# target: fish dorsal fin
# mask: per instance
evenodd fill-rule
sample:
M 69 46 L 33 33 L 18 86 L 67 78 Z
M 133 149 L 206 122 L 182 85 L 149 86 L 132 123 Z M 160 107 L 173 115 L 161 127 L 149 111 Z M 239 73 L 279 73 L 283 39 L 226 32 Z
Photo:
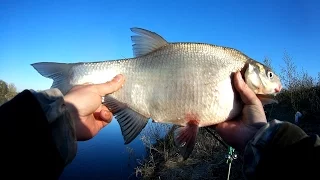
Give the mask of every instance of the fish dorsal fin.
M 132 45 L 133 47 L 133 52 L 135 57 L 137 57 L 145 55 L 169 43 L 163 38 L 159 35 L 151 31 L 140 28 L 131 28 L 131 31 L 140 35 L 137 35 L 131 36 L 131 39 L 134 44 Z

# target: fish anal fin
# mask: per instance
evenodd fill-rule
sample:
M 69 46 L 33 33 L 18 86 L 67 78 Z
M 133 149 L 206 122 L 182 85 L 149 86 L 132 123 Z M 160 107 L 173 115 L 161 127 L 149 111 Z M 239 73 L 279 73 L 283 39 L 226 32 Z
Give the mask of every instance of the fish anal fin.
M 198 123 L 199 123 L 198 119 L 191 119 L 187 117 L 187 119 L 186 119 L 188 122 L 186 126 L 182 127 L 178 127 L 174 132 L 174 140 L 175 144 L 179 149 L 184 160 L 188 159 L 192 152 L 194 148 L 199 128 Z
M 131 36 L 131 39 L 134 44 L 132 45 L 133 47 L 133 52 L 135 57 L 137 57 L 142 56 L 154 51 L 159 48 L 169 43 L 163 38 L 159 35 L 155 33 L 145 29 L 134 27 L 135 28 L 131 28 L 131 31 L 135 33 L 141 35 L 139 36 L 137 35 Z
M 133 110 L 124 103 L 121 102 L 108 95 L 104 97 L 104 103 L 107 107 L 113 114 L 117 120 L 120 126 L 121 130 L 125 143 L 125 144 L 129 144 L 131 142 L 139 135 L 142 130 L 146 125 L 148 121 L 148 118 L 144 116 Z

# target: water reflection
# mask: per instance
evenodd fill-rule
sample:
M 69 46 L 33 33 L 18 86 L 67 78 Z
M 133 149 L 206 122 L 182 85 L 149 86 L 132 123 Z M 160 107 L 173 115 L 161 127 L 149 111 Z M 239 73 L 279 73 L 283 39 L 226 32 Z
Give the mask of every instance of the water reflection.
M 115 119 L 96 136 L 92 139 L 88 141 L 78 143 L 78 150 L 77 155 L 71 164 L 66 167 L 63 173 L 60 178 L 61 180 L 70 179 L 115 179 L 120 180 L 135 179 L 134 169 L 137 164 L 136 158 L 141 158 L 146 155 L 146 152 L 142 142 L 141 141 L 139 136 L 133 141 L 128 145 L 124 145 L 124 141 L 122 136 L 118 122 Z

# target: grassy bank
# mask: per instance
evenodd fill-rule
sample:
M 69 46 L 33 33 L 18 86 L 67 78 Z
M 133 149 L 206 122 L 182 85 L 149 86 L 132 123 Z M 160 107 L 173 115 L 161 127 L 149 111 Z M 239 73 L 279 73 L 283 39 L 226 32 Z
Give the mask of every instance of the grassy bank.
M 195 147 L 193 152 L 189 158 L 184 162 L 179 154 L 179 150 L 174 146 L 173 135 L 174 125 L 164 138 L 157 139 L 156 136 L 144 135 L 142 139 L 148 151 L 148 157 L 140 162 L 140 166 L 136 167 L 136 174 L 142 179 L 166 179 L 170 180 L 177 179 L 227 179 L 228 167 L 225 156 L 227 155 L 228 149 L 219 142 L 214 136 L 204 129 L 200 128 Z M 242 160 L 240 155 L 238 155 L 239 158 L 233 161 L 230 179 L 243 179 L 242 172 L 241 173 Z M 151 134 L 155 134 L 152 131 Z

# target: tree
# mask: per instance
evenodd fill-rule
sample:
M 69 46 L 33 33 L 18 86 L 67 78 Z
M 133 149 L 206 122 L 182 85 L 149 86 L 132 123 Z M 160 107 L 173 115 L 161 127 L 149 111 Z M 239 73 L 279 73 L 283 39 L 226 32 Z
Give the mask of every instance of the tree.
M 270 60 L 268 57 L 264 57 L 266 58 L 263 60 L 264 65 L 265 65 L 271 69 L 273 69 L 272 64 L 271 58 Z
M 0 105 L 6 102 L 7 101 L 6 96 L 6 95 L 8 92 L 8 86 L 6 82 L 2 80 L 0 80 Z
M 295 89 L 293 88 L 297 87 L 297 83 L 299 78 L 298 76 L 298 72 L 296 70 L 296 66 L 293 62 L 291 57 L 285 52 L 284 55 L 283 59 L 285 64 L 285 67 L 281 67 L 281 71 L 280 78 L 281 78 L 284 85 L 288 90 Z
M 286 53 L 285 53 L 283 58 L 285 65 L 284 67 L 281 67 L 281 71 L 280 78 L 283 84 L 287 91 L 283 91 L 284 96 L 288 97 L 288 99 L 292 107 L 296 111 L 304 111 L 310 113 L 320 113 L 320 98 L 318 94 L 316 79 L 308 74 L 309 73 L 300 66 L 301 70 L 297 70 L 297 66 L 293 62 L 291 57 Z
M 12 83 L 10 83 L 10 84 L 2 80 L 0 80 L 0 105 L 1 105 L 6 102 L 13 98 L 13 97 L 17 95 L 17 90 L 16 86 Z
M 8 91 L 5 97 L 6 97 L 7 101 L 8 101 L 14 97 L 16 94 L 17 96 L 17 90 L 16 86 L 12 83 L 11 83 L 9 84 L 8 85 Z
M 317 87 L 318 86 L 320 86 L 320 72 L 318 72 Z

